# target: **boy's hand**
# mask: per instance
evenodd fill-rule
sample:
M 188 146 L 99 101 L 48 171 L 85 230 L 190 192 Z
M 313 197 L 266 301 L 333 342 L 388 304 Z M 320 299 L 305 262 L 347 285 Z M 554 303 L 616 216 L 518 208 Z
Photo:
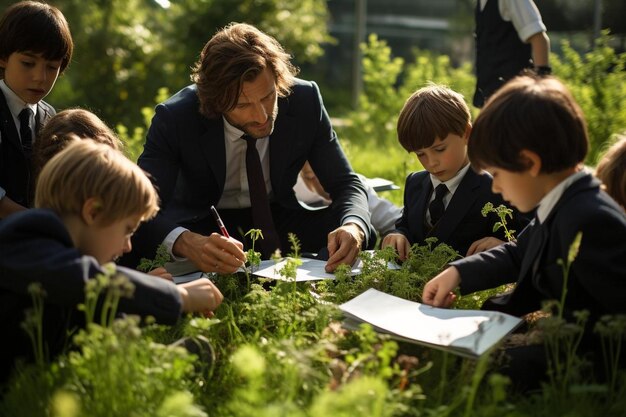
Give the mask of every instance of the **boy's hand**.
M 223 296 L 219 289 L 207 278 L 201 278 L 196 280 L 182 284 L 177 286 L 182 299 L 182 308 L 184 312 L 199 312 L 207 316 L 219 306 L 223 300 Z
M 476 253 L 482 252 L 505 243 L 505 242 L 497 238 L 493 237 L 486 237 L 473 242 L 469 248 L 466 256 L 470 256 Z
M 456 296 L 452 291 L 460 284 L 461 278 L 458 269 L 453 266 L 448 268 L 429 281 L 425 286 L 423 291 L 422 300 L 423 303 L 437 307 L 442 307 L 446 308 L 450 306 L 456 298 Z
M 246 255 L 243 251 L 243 244 L 234 238 L 227 238 L 217 233 L 213 233 L 209 236 L 205 236 L 189 231 L 185 231 L 178 238 L 174 244 L 173 251 L 174 255 L 188 258 L 191 261 L 203 272 L 214 272 L 223 274 L 234 273 L 239 267 L 243 266 L 246 260 Z
M 381 248 L 389 247 L 390 246 L 394 248 L 398 254 L 399 261 L 405 261 L 409 255 L 410 249 L 410 245 L 408 239 L 403 234 L 399 233 L 391 233 L 384 237 Z
M 162 267 L 158 267 L 148 272 L 148 274 L 156 277 L 170 281 L 174 281 L 172 276 L 166 269 Z

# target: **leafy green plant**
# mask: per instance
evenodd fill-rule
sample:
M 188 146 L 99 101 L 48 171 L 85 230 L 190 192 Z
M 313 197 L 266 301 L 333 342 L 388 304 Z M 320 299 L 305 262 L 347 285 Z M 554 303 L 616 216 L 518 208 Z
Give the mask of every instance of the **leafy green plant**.
M 567 259 L 558 259 L 557 263 L 562 267 L 563 281 L 560 300 L 545 303 L 544 310 L 549 311 L 556 308 L 556 315 L 550 315 L 538 321 L 538 327 L 541 329 L 548 356 L 548 373 L 551 385 L 557 397 L 563 401 L 567 398 L 568 388 L 574 378 L 581 376 L 576 374 L 582 364 L 577 352 L 585 330 L 585 325 L 589 316 L 589 311 L 576 311 L 572 313 L 575 319 L 575 323 L 569 323 L 564 316 L 566 295 L 568 291 L 569 271 L 578 253 L 583 233 L 578 232 L 569 248 Z
M 482 216 L 486 218 L 489 213 L 494 213 L 499 217 L 499 221 L 494 224 L 493 228 L 493 232 L 495 232 L 502 228 L 504 229 L 504 233 L 507 241 L 511 242 L 511 241 L 515 242 L 516 240 L 514 234 L 517 231 L 513 230 L 509 230 L 507 226 L 507 217 L 511 219 L 513 218 L 513 210 L 502 204 L 496 207 L 491 202 L 487 202 L 483 207 L 481 211 Z
M 363 264 L 361 272 L 358 276 L 351 276 L 351 267 L 341 266 L 335 271 L 335 281 L 323 281 L 317 284 L 317 289 L 325 300 L 340 304 L 353 298 L 369 288 L 374 288 L 393 295 L 410 300 L 417 301 L 421 300 L 421 293 L 426 282 L 437 274 L 451 261 L 459 256 L 457 252 L 446 244 L 436 244 L 436 238 L 427 238 L 424 246 L 417 244 L 413 245 L 407 259 L 401 266 L 399 270 L 387 269 L 388 262 L 396 259 L 397 255 L 391 247 L 373 253 L 363 252 L 359 256 Z
M 154 259 L 141 258 L 139 265 L 137 266 L 137 270 L 145 272 L 148 272 L 152 270 L 163 266 L 172 260 L 168 250 L 165 245 L 161 244 L 157 248 L 156 254 Z
M 28 335 L 31 341 L 34 353 L 35 363 L 42 368 L 48 359 L 47 348 L 44 344 L 43 335 L 43 322 L 45 291 L 40 283 L 33 283 L 28 286 L 28 291 L 31 296 L 33 307 L 25 312 L 25 318 L 21 325 Z

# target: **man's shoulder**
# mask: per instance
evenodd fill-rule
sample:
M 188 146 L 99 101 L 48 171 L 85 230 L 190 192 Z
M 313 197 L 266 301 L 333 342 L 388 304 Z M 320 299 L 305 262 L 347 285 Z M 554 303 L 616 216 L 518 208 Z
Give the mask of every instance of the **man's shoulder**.
M 197 88 L 195 84 L 191 84 L 183 88 L 163 102 L 156 107 L 167 107 L 171 111 L 186 111 L 190 108 L 195 108 L 197 111 L 199 108 L 199 102 L 197 94 Z
M 292 86 L 291 87 L 291 92 L 288 96 L 290 100 L 301 98 L 306 99 L 313 95 L 320 95 L 319 88 L 314 81 L 309 81 L 297 78 L 295 78 Z

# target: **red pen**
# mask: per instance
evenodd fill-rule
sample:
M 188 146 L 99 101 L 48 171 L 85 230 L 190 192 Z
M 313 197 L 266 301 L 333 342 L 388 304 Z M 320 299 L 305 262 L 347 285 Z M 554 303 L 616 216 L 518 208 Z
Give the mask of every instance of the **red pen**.
M 210 209 L 217 224 L 220 230 L 222 235 L 228 238 L 230 238 L 230 236 L 219 214 L 214 206 L 211 206 Z

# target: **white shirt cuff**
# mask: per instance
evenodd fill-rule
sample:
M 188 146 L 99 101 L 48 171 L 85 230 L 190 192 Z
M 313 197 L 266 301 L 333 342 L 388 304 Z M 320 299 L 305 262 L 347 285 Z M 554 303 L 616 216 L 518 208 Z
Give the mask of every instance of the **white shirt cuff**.
M 170 232 L 165 238 L 162 243 L 167 249 L 170 255 L 174 261 L 182 261 L 187 259 L 183 257 L 178 257 L 173 254 L 173 247 L 175 242 L 178 238 L 183 232 L 188 231 L 188 229 L 181 227 L 177 227 Z

